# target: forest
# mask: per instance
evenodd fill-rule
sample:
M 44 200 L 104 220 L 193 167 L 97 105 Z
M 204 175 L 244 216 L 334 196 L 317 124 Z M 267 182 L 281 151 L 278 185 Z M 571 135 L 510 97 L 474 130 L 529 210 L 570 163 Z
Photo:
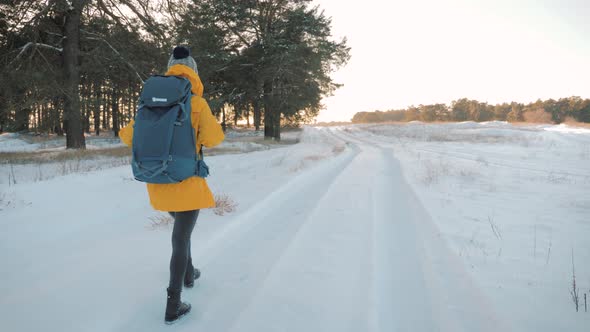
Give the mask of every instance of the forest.
M 310 0 L 153 0 L 9 0 L 0 2 L 0 131 L 65 135 L 67 148 L 85 149 L 85 135 L 111 132 L 117 137 L 119 129 L 134 117 L 143 82 L 151 75 L 164 73 L 171 50 L 177 45 L 187 45 L 198 63 L 199 75 L 205 86 L 204 97 L 224 128 L 240 122 L 264 131 L 265 138 L 280 140 L 281 126 L 310 122 L 318 115 L 323 97 L 330 95 L 340 86 L 330 78 L 330 73 L 347 63 L 350 51 L 346 39 L 338 40 L 332 38 L 330 18 Z
M 406 121 L 416 121 L 431 122 L 438 121 L 449 122 L 470 121 L 481 122 L 495 120 L 499 121 L 520 122 L 543 123 L 582 122 L 590 123 L 590 99 L 584 99 L 574 96 L 568 98 L 542 100 L 527 104 L 513 102 L 493 105 L 465 98 L 454 101 L 449 105 L 439 104 L 412 106 L 405 109 L 396 110 L 365 112 L 357 112 L 352 119 L 352 123 L 368 123 Z

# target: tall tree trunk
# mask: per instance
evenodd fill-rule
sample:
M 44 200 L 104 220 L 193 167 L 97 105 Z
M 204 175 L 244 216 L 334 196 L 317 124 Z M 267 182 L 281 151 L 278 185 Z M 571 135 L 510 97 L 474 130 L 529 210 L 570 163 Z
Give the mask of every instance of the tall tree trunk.
M 59 97 L 54 97 L 52 110 L 51 111 L 51 120 L 50 120 L 52 132 L 58 135 L 58 136 L 62 136 L 64 135 L 64 131 L 62 126 L 61 115 L 61 101 Z
M 264 138 L 265 140 L 269 140 L 273 138 L 274 136 L 274 119 L 272 110 L 269 106 L 268 110 L 265 106 L 264 119 Z
M 250 113 L 251 105 L 249 104 L 245 104 L 247 105 L 246 110 L 246 122 L 247 126 L 245 127 L 249 128 L 250 126 Z
M 36 104 L 35 109 L 35 133 L 37 133 L 37 135 L 40 131 L 41 123 L 41 104 Z
M 109 119 L 108 111 L 110 106 L 109 101 L 109 99 L 108 88 L 104 86 L 101 86 L 103 99 L 102 110 L 102 129 L 106 131 L 108 130 L 108 117 Z
M 227 128 L 226 117 L 226 109 L 225 105 L 222 105 L 222 123 L 221 125 L 224 132 L 225 132 Z
M 46 112 L 46 106 L 47 102 L 45 101 L 44 100 L 41 104 L 40 111 L 40 131 L 42 131 L 42 132 L 46 130 L 46 119 L 47 121 Z
M 43 130 L 48 134 L 51 130 L 51 123 L 50 116 L 51 102 L 49 101 L 45 101 L 43 105 L 43 111 L 42 109 L 43 115 Z
M 3 133 L 6 127 L 7 123 L 7 112 L 5 99 L 4 94 L 4 90 L 3 92 L 2 87 L 0 87 L 0 134 Z
M 126 126 L 129 122 L 129 118 L 131 114 L 132 110 L 132 97 L 133 93 L 132 85 L 130 84 L 127 90 L 127 98 L 126 102 L 127 110 L 126 109 L 125 123 L 124 123 Z
M 281 139 L 281 130 L 280 126 L 281 122 L 281 117 L 280 110 L 277 109 L 273 117 L 274 122 L 273 125 L 273 136 L 275 141 L 280 141 Z
M 273 105 L 272 86 L 272 82 L 268 81 L 264 85 L 264 140 L 271 140 L 274 136 L 274 122 L 275 124 L 274 115 L 275 111 Z
M 73 0 L 65 13 L 65 20 L 63 44 L 63 65 L 65 81 L 64 86 L 65 93 L 64 120 L 67 121 L 66 144 L 66 148 L 71 149 L 85 149 L 86 147 L 81 118 L 80 108 L 79 84 L 80 80 L 79 65 L 80 47 L 79 43 L 80 39 L 80 27 L 81 11 L 88 0 Z
M 136 91 L 137 89 L 137 85 L 133 85 L 132 94 L 132 111 L 133 119 L 135 119 L 137 110 L 137 95 Z
M 261 111 L 260 104 L 259 100 L 257 100 L 253 102 L 254 114 L 254 122 L 255 130 L 258 131 L 260 130 L 261 122 Z
M 280 132 L 281 134 L 281 115 L 284 105 L 284 99 L 283 95 L 284 91 L 282 83 L 278 82 L 280 83 L 274 88 L 280 92 L 273 94 L 274 107 L 273 110 L 273 136 L 275 141 L 280 141 L 281 139 Z
M 6 128 L 7 122 L 7 113 L 6 104 L 3 93 L 0 89 L 0 134 L 3 133 Z
M 114 136 L 118 138 L 119 132 L 119 116 L 120 118 L 119 111 L 119 95 L 118 88 L 114 86 L 112 90 L 112 106 L 113 128 Z
M 95 99 L 94 102 L 94 128 L 96 136 L 100 136 L 100 128 L 101 122 L 100 124 L 101 104 L 101 84 L 95 83 L 94 86 Z
M 87 84 L 85 80 L 82 83 L 82 89 L 81 93 L 83 109 L 82 113 L 83 115 L 83 130 L 86 134 L 90 132 L 90 112 L 91 114 L 90 107 L 90 89 L 89 84 Z

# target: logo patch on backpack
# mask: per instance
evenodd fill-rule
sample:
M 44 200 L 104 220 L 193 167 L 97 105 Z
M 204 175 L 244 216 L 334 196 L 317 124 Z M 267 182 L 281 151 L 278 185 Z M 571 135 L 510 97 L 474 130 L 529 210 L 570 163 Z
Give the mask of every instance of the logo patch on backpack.
M 166 102 L 169 100 L 166 98 L 162 98 L 152 97 L 152 102 Z

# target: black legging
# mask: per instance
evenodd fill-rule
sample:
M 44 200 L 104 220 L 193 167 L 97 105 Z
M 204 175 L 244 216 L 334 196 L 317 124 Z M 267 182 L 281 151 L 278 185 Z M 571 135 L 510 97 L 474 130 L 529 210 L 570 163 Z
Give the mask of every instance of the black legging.
M 175 218 L 172 236 L 172 253 L 170 263 L 170 275 L 169 288 L 172 290 L 181 291 L 184 278 L 186 271 L 190 271 L 194 268 L 192 264 L 191 251 L 191 235 L 195 225 L 200 210 L 192 210 L 194 211 L 172 212 L 168 213 Z

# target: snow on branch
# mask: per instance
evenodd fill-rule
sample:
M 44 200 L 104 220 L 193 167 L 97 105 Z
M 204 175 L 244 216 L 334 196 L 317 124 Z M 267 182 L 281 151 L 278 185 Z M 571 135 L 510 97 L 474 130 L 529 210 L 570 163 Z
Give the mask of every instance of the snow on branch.
M 20 59 L 20 58 L 28 49 L 32 47 L 36 48 L 39 47 L 49 49 L 56 51 L 60 53 L 63 52 L 63 48 L 59 48 L 51 45 L 41 43 L 29 42 L 22 47 L 21 46 L 21 50 L 19 53 L 11 63 L 12 63 Z

